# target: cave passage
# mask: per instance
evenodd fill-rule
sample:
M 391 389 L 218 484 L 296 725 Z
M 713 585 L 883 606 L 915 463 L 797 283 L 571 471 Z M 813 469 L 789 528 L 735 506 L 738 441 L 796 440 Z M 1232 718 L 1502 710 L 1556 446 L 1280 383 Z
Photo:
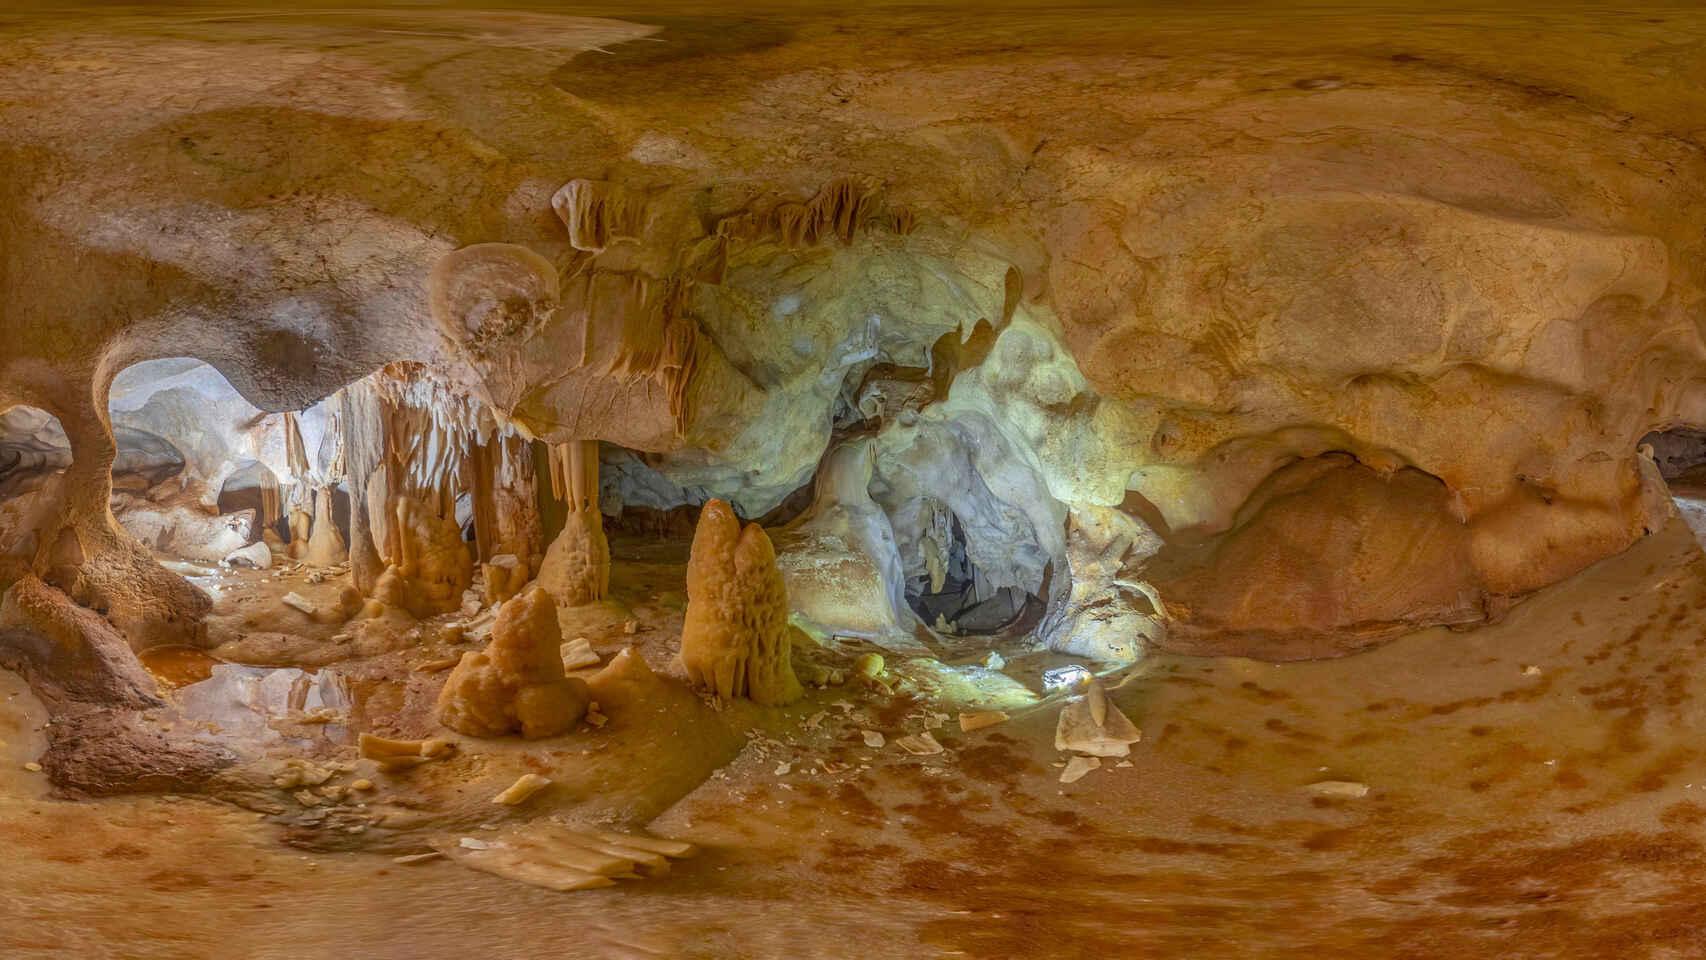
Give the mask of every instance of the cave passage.
M 948 518 L 946 542 L 935 539 L 924 540 L 926 573 L 908 578 L 905 589 L 906 601 L 923 623 L 945 632 L 964 636 L 997 634 L 1021 619 L 1029 609 L 1042 603 L 1034 594 L 1013 586 L 992 586 L 968 555 L 965 531 L 957 516 L 944 510 Z
M 1428 5 L 1418 0 L 884 4 L 430 0 L 373 4 L 12 0 L 0 19 L 0 957 L 821 960 L 1341 957 L 1672 960 L 1706 951 L 1706 3 Z

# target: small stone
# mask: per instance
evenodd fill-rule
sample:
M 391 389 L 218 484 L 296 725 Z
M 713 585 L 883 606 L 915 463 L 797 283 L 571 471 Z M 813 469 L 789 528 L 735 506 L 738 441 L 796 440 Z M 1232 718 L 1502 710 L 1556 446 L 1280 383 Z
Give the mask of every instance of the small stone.
M 961 712 L 958 717 L 960 729 L 964 732 L 969 732 L 1006 722 L 1010 716 L 1002 711 L 980 711 L 970 713 Z
M 407 865 L 425 862 L 442 857 L 444 855 L 437 851 L 430 851 L 430 852 L 393 857 L 391 862 L 402 865 Z
M 361 778 L 354 781 L 350 784 L 351 789 L 358 791 L 365 792 L 373 790 L 375 786 L 371 780 L 365 778 Z
M 783 762 L 778 764 L 774 771 L 774 776 L 787 776 L 791 771 L 791 762 Z
M 32 761 L 23 764 L 23 769 L 31 773 L 41 772 L 43 768 L 39 763 Z
M 1074 783 L 1092 771 L 1101 767 L 1101 760 L 1096 757 L 1074 756 L 1067 763 L 1059 778 L 1059 782 L 1066 784 Z
M 623 628 L 624 634 L 631 635 L 636 634 L 639 626 L 637 620 L 631 619 L 624 623 Z
M 288 593 L 281 599 L 281 603 L 312 617 L 318 613 L 317 609 L 311 601 L 292 591 Z
M 853 664 L 853 669 L 856 674 L 868 679 L 876 679 L 883 674 L 885 667 L 885 660 L 881 654 L 873 653 L 865 653 L 856 658 Z
M 1543 673 L 1539 666 L 1530 664 L 1532 665 L 1525 665 L 1522 669 L 1522 675 L 1527 676 L 1539 676 Z
M 884 746 L 886 742 L 884 735 L 879 732 L 871 730 L 862 730 L 861 733 L 865 745 L 872 748 L 880 748 Z
M 552 780 L 533 773 L 529 773 L 521 776 L 509 787 L 492 798 L 491 803 L 509 806 L 518 806 L 552 784 Z
M 1317 796 L 1352 799 L 1365 797 L 1369 792 L 1370 788 L 1365 784 L 1359 782 L 1335 780 L 1323 780 L 1307 785 L 1306 789 Z
M 247 546 L 233 551 L 224 558 L 223 563 L 230 566 L 251 567 L 257 569 L 266 569 L 271 566 L 272 560 L 271 549 L 263 542 L 257 541 Z
M 997 652 L 992 651 L 984 658 L 984 666 L 989 669 L 994 670 L 1000 670 L 1004 668 L 1006 664 L 1005 659 Z
M 562 644 L 560 648 L 560 652 L 565 672 L 597 665 L 602 661 L 599 654 L 591 648 L 589 641 L 584 637 L 577 637 L 573 640 Z
M 944 747 L 928 732 L 922 732 L 918 734 L 900 737 L 895 742 L 898 747 L 915 756 L 926 756 L 939 754 L 944 751 Z
M 491 844 L 485 841 L 469 837 L 464 837 L 459 839 L 459 846 L 466 849 L 479 850 L 485 850 L 490 848 Z

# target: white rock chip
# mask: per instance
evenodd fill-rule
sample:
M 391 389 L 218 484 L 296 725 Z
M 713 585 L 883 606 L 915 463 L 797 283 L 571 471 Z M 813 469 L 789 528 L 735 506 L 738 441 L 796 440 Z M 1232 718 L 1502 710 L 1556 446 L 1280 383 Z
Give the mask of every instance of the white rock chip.
M 317 608 L 313 603 L 292 590 L 281 599 L 281 603 L 312 617 L 317 614 Z
M 1060 783 L 1069 784 L 1081 779 L 1091 771 L 1097 769 L 1101 766 L 1101 760 L 1096 757 L 1074 756 L 1067 763 L 1059 778 Z
M 1141 741 L 1141 733 L 1119 709 L 1107 701 L 1105 692 L 1098 681 L 1090 680 L 1085 687 L 1085 696 L 1071 701 L 1063 708 L 1058 721 L 1055 742 L 1056 749 L 1099 757 L 1124 757 L 1130 754 L 1129 744 Z
M 1350 799 L 1361 798 L 1367 795 L 1370 789 L 1366 784 L 1358 782 L 1335 780 L 1324 780 L 1309 784 L 1305 789 L 1318 796 Z
M 586 637 L 577 637 L 561 645 L 560 651 L 565 671 L 572 671 L 596 665 L 601 661 L 600 655 L 591 647 Z
M 261 540 L 232 551 L 225 556 L 223 562 L 234 567 L 249 567 L 262 570 L 270 568 L 272 563 L 272 556 L 270 548 Z

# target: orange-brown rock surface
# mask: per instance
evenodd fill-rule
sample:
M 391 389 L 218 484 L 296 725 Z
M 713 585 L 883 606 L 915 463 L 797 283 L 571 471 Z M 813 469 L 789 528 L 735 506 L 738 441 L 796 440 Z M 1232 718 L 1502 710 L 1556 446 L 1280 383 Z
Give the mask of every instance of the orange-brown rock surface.
M 0 30 L 0 219 L 6 238 L 0 285 L 0 409 L 30 403 L 62 421 L 73 458 L 57 505 L 31 517 L 0 569 L 47 574 L 142 643 L 193 638 L 198 604 L 182 587 L 140 566 L 105 510 L 114 445 L 107 386 L 130 363 L 163 356 L 207 359 L 262 410 L 298 409 L 389 362 L 419 361 L 541 440 L 600 440 L 652 455 L 626 495 L 660 509 L 716 494 L 759 516 L 807 482 L 839 429 L 907 426 L 1001 440 L 1000 463 L 973 463 L 989 501 L 956 517 L 1028 514 L 1011 542 L 965 544 L 1025 561 L 979 572 L 1055 606 L 1067 596 L 1065 537 L 1070 512 L 1124 506 L 1171 542 L 1236 534 L 1251 497 L 1288 464 L 1342 451 L 1382 477 L 1431 476 L 1441 496 L 1393 495 L 1384 510 L 1410 526 L 1459 525 L 1468 579 L 1491 598 L 1518 597 L 1625 547 L 1653 525 L 1634 446 L 1650 429 L 1706 422 L 1700 313 L 1706 163 L 1698 147 L 1699 69 L 1665 39 L 1700 25 L 1688 10 L 1661 21 L 1552 11 L 1532 36 L 1481 28 L 1478 17 L 1299 20 L 1265 9 L 1228 19 L 1100 8 L 1047 16 L 842 13 L 834 30 L 809 16 L 651 20 L 443 9 L 183 20 L 171 11 L 108 19 L 66 11 Z M 1378 612 L 1307 603 L 1279 617 L 1309 630 L 1353 630 L 1365 613 L 1431 619 L 1431 586 Z M 897 400 L 876 367 L 942 377 L 935 396 Z M 1361 574 L 1326 559 L 1307 572 L 1344 594 Z M 1329 521 L 1343 506 L 1324 493 L 1287 510 Z M 899 544 L 936 542 L 900 525 Z

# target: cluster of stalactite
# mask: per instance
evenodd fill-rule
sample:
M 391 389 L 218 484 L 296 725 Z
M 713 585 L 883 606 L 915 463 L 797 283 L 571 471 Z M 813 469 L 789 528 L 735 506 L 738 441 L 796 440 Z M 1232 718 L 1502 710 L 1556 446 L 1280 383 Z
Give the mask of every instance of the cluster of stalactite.
M 342 391 L 337 415 L 343 430 L 343 458 L 351 489 L 351 561 L 357 587 L 372 596 L 391 590 L 390 598 L 419 616 L 460 607 L 477 563 L 484 574 L 488 601 L 504 600 L 539 573 L 546 557 L 532 441 L 499 418 L 486 405 L 416 364 L 393 364 Z M 472 539 L 465 540 L 455 504 L 466 495 Z M 593 444 L 590 502 L 596 526 L 596 448 Z M 554 481 L 558 500 L 568 499 L 568 487 Z M 549 455 L 555 481 L 557 454 Z

